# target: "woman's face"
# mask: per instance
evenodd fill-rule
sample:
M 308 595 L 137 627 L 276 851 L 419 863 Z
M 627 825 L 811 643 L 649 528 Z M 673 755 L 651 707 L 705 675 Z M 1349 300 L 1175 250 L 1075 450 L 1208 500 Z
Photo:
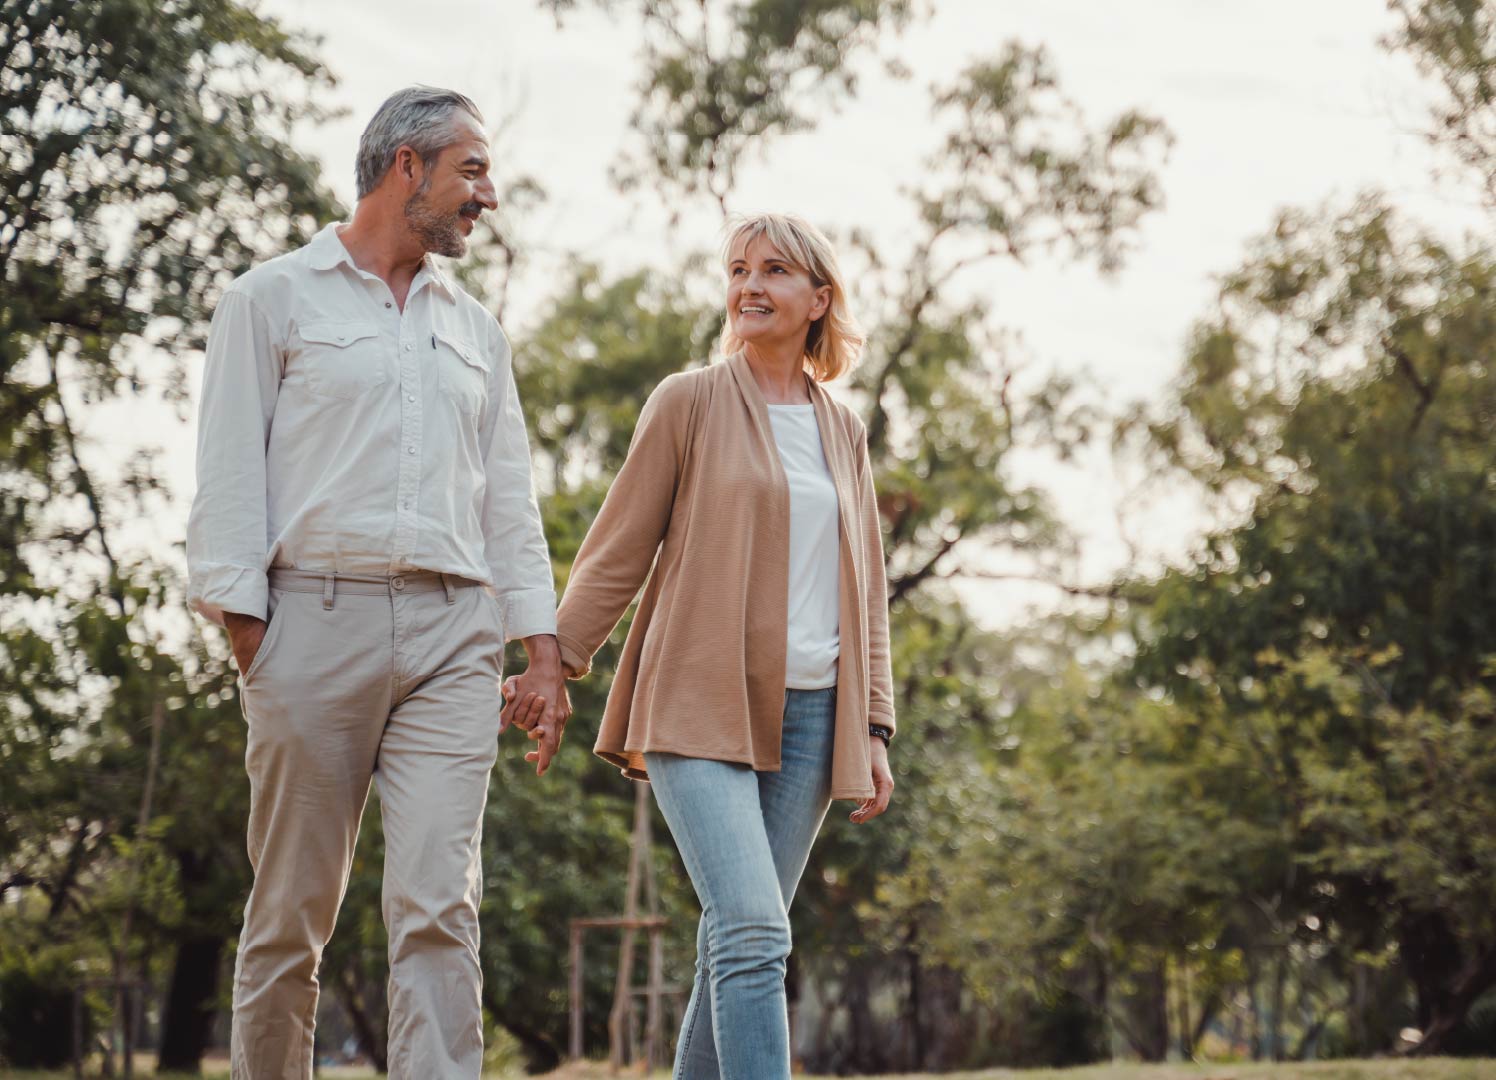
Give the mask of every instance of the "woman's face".
M 729 253 L 726 311 L 733 331 L 744 342 L 757 345 L 798 344 L 802 350 L 812 323 L 826 313 L 831 297 L 831 286 L 816 286 L 807 271 L 794 265 L 762 235 L 756 235 L 745 245 L 740 243 Z

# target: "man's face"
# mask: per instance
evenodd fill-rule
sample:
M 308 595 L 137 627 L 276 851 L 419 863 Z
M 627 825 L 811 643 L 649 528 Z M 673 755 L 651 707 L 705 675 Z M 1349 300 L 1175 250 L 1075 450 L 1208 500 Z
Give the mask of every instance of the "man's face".
M 467 113 L 457 112 L 451 121 L 455 139 L 440 152 L 432 166 L 425 171 L 421 184 L 405 203 L 404 212 L 411 229 L 426 251 L 450 257 L 461 257 L 466 251 L 468 239 L 482 211 L 497 209 L 496 191 L 489 175 L 490 161 L 488 140 L 477 121 Z

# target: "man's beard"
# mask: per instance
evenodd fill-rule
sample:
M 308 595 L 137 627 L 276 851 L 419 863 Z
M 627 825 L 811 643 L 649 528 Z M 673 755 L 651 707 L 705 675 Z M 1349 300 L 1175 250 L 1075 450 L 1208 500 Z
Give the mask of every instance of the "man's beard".
M 461 232 L 459 224 L 463 210 L 469 209 L 470 203 L 450 213 L 439 212 L 427 202 L 424 187 L 409 198 L 404 206 L 404 213 L 410 228 L 427 252 L 455 258 L 465 254 L 467 247 L 466 237 Z

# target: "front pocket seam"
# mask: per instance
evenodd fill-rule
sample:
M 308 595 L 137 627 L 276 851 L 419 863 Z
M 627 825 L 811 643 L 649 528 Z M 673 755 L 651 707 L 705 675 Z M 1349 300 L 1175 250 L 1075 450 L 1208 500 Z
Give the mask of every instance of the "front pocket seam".
M 285 595 L 277 603 L 276 610 L 271 615 L 264 635 L 249 668 L 242 675 L 242 683 L 248 687 L 252 679 L 262 668 L 272 645 L 272 633 L 278 624 L 277 616 L 281 614 L 281 610 L 287 599 Z

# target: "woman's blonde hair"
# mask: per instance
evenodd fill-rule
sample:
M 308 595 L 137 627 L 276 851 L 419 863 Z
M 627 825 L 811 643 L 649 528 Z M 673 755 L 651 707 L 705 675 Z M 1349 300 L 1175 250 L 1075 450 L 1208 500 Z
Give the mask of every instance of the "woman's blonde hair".
M 737 216 L 729 222 L 722 252 L 723 267 L 727 268 L 739 243 L 745 247 L 760 235 L 787 260 L 808 274 L 815 287 L 829 286 L 832 295 L 826 312 L 811 324 L 806 344 L 805 368 L 817 382 L 831 381 L 850 371 L 858 361 L 865 338 L 849 311 L 846 293 L 834 249 L 825 235 L 811 224 L 794 215 L 763 213 Z M 718 347 L 723 356 L 733 355 L 745 346 L 733 330 L 730 314 L 723 326 Z

